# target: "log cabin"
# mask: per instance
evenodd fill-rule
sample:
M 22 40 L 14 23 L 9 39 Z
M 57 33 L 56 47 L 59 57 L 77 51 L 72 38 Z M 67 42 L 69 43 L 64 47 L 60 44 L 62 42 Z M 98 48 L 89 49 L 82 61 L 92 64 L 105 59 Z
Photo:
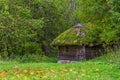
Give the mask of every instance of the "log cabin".
M 56 38 L 55 38 L 51 44 L 58 47 L 58 63 L 66 63 L 70 62 L 83 61 L 87 59 L 90 59 L 100 55 L 100 51 L 103 50 L 102 44 L 96 42 L 96 43 L 87 42 L 86 34 L 85 29 L 86 31 L 86 27 L 81 24 L 78 24 L 74 26 L 62 33 Z

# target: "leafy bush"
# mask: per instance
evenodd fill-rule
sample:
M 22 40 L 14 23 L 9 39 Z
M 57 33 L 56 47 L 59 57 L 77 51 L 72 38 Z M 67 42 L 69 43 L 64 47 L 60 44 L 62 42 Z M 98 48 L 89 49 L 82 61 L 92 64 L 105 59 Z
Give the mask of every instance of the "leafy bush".
M 39 62 L 43 60 L 44 58 L 44 56 L 32 54 L 26 54 L 22 57 L 21 62 Z
M 56 63 L 57 61 L 57 59 L 56 58 L 48 57 L 44 55 L 38 54 L 26 54 L 22 56 L 16 56 L 16 57 L 12 59 L 10 57 L 9 61 L 14 61 L 12 62 L 16 61 L 22 63 L 36 62 L 47 62 L 47 63 L 51 62 Z

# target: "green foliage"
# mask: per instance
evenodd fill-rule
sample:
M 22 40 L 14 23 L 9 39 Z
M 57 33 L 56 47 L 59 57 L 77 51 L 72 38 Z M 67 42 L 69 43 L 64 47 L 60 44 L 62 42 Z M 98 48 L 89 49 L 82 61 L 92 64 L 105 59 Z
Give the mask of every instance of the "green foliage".
M 72 21 L 73 23 L 75 20 L 75 23 L 80 22 L 86 26 L 86 32 L 85 30 L 86 35 L 86 39 L 82 40 L 86 43 L 83 44 L 94 43 L 103 43 L 107 45 L 117 43 L 119 42 L 119 37 L 120 31 L 119 33 L 120 27 L 120 20 L 119 22 L 120 17 L 120 13 L 119 9 L 120 11 L 118 4 L 119 6 L 120 2 L 117 0 L 104 0 L 106 1 L 98 0 L 100 1 L 92 0 L 74 0 L 72 1 L 70 0 L 70 3 L 69 1 L 66 3 L 70 4 L 68 5 L 70 8 L 71 9 L 67 8 L 66 12 L 67 10 L 71 10 L 69 16 L 70 14 L 70 18 Z M 53 41 L 54 43 L 56 40 L 60 40 L 61 44 L 65 44 L 63 43 L 67 42 L 71 43 L 69 39 L 70 38 L 65 37 L 65 38 L 63 37 L 67 35 L 66 34 L 61 34 L 60 36 L 56 37 L 58 38 Z M 72 41 L 76 39 L 74 37 L 73 39 L 72 33 L 74 34 L 74 32 L 71 32 L 71 36 L 69 36 L 69 32 L 67 36 L 71 37 L 72 44 L 74 42 Z M 60 37 L 61 35 L 62 35 L 62 37 Z M 67 31 L 66 32 L 67 34 Z
M 44 54 L 41 49 L 42 48 L 38 48 L 40 47 L 38 43 L 34 42 L 26 42 L 24 45 L 23 52 L 24 50 L 25 54 L 31 54 L 29 53 L 34 54 L 39 54 L 44 55 Z
M 47 59 L 43 56 L 38 54 L 27 54 L 23 56 L 20 62 L 37 62 L 44 61 L 44 59 Z
M 103 41 L 107 44 L 113 44 L 117 42 L 118 40 L 117 31 L 112 29 L 113 30 L 107 29 L 109 30 L 104 30 L 102 34 L 101 32 L 100 38 L 101 36 L 101 41 Z
M 120 31 L 120 9 L 119 4 L 120 6 L 120 1 L 118 0 L 98 0 L 100 1 L 92 0 L 18 0 L 14 1 L 10 0 L 0 0 L 0 55 L 1 57 L 5 57 L 9 56 L 9 57 L 14 54 L 14 56 L 18 55 L 31 54 L 39 54 L 43 55 L 44 54 L 48 56 L 51 56 L 52 52 L 53 54 L 57 53 L 57 49 L 50 45 L 53 39 L 61 33 L 75 24 L 82 22 L 80 23 L 82 24 L 86 24 L 84 25 L 89 28 L 86 31 L 86 41 L 85 39 L 86 44 L 90 42 L 94 42 L 94 43 L 98 42 L 102 43 L 101 42 L 106 44 L 115 43 L 119 41 Z
M 0 20 L 0 46 L 1 44 L 0 52 L 1 56 L 5 57 L 10 56 L 14 54 L 15 55 L 23 55 L 28 53 L 31 54 L 35 53 L 39 54 L 43 54 L 43 52 L 39 43 L 38 44 L 38 39 L 40 39 L 36 36 L 38 36 L 38 34 L 42 36 L 42 28 L 43 22 L 42 18 L 36 19 L 32 18 L 31 11 L 28 7 L 28 5 L 26 5 L 22 4 L 22 0 L 21 3 L 19 3 L 16 1 L 14 2 L 10 1 L 6 1 L 1 3 L 0 2 L 1 6 L 0 11 L 1 9 L 0 15 L 1 19 Z
M 42 30 L 44 31 L 43 36 L 44 34 L 44 37 L 40 37 L 39 39 L 39 43 L 41 43 L 44 51 L 45 51 L 46 55 L 50 54 L 54 54 L 52 53 L 53 51 L 51 50 L 56 50 L 51 46 L 50 45 L 50 44 L 55 37 L 62 32 L 68 28 L 70 24 L 69 23 L 65 18 L 65 14 L 67 13 L 66 10 L 67 5 L 66 7 L 65 5 L 67 1 L 65 0 L 59 0 L 61 1 L 55 0 L 51 0 L 47 1 L 41 0 L 42 1 L 35 2 L 29 5 L 33 6 L 35 7 L 31 7 L 32 14 L 35 19 L 38 18 L 44 17 L 43 18 L 44 24 Z
M 106 44 L 108 44 L 115 43 L 119 41 L 119 37 L 118 34 L 120 34 L 119 32 L 120 28 L 120 20 L 119 22 L 120 16 L 120 9 L 118 5 L 120 5 L 120 4 L 119 0 L 103 0 L 105 1 L 99 0 L 100 1 L 92 0 L 77 0 L 76 7 L 77 5 L 77 9 L 75 10 L 73 15 L 78 16 L 77 18 L 89 28 L 86 35 L 88 36 L 86 37 L 92 41 L 90 42 L 93 42 L 99 40 L 98 42 L 102 42 Z

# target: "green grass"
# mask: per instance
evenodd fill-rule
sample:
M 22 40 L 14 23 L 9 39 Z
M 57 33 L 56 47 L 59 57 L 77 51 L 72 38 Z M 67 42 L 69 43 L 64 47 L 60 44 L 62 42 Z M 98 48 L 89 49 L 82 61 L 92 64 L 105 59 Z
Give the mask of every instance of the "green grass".
M 81 62 L 71 63 L 67 64 L 49 63 L 25 63 L 11 62 L 0 62 L 0 80 L 120 80 L 120 50 L 115 53 L 109 53 L 95 59 L 87 61 Z
M 111 63 L 120 65 L 120 50 L 116 50 L 118 51 L 110 51 L 106 54 L 104 54 L 104 55 L 97 58 L 90 60 L 93 61 L 98 61 L 110 63 L 113 64 Z

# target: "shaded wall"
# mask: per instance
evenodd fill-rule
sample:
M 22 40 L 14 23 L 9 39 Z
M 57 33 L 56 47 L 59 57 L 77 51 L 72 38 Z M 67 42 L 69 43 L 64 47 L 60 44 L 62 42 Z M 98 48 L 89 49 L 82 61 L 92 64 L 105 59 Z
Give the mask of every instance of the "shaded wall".
M 78 61 L 86 59 L 85 58 L 85 48 L 82 46 L 83 47 L 79 46 L 59 46 L 58 56 L 58 60 L 69 60 Z
M 86 49 L 86 56 L 85 54 L 86 58 L 87 59 L 91 59 L 99 56 L 105 53 L 105 51 L 102 46 L 95 46 L 93 47 L 88 47 L 84 48 Z

